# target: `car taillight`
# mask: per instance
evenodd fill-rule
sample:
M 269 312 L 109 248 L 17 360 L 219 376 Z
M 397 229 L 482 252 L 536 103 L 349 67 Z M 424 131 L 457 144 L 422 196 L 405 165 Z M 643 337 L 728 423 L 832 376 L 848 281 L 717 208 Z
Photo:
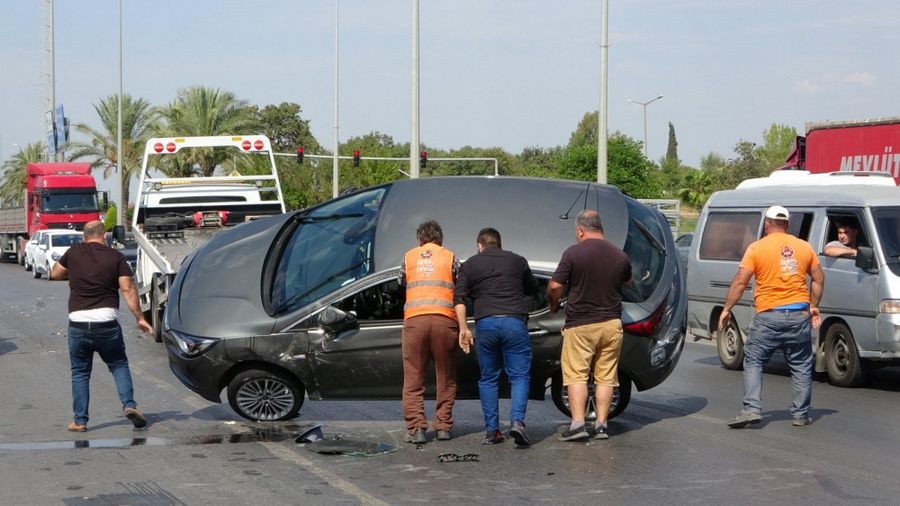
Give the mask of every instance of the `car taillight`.
M 631 335 L 642 336 L 652 336 L 655 332 L 662 318 L 666 306 L 664 301 L 654 312 L 645 319 L 623 325 L 623 331 Z

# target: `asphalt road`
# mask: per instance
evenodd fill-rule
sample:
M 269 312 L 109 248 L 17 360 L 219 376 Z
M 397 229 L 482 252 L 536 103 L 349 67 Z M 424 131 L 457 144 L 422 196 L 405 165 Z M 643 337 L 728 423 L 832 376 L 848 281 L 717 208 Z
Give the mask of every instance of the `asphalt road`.
M 532 503 L 585 504 L 611 503 L 644 504 L 900 503 L 900 409 L 900 370 L 883 368 L 864 389 L 838 389 L 820 381 L 814 384 L 812 426 L 792 428 L 787 410 L 791 394 L 786 368 L 778 361 L 768 369 L 764 381 L 764 419 L 760 425 L 744 430 L 730 430 L 724 424 L 740 410 L 741 374 L 720 368 L 713 345 L 689 342 L 673 375 L 660 387 L 636 394 L 625 414 L 610 423 L 610 440 L 593 443 L 560 443 L 554 436 L 565 420 L 549 400 L 529 403 L 528 422 L 535 446 L 524 451 L 511 444 L 483 447 L 480 407 L 476 401 L 457 402 L 455 438 L 450 442 L 430 443 L 419 449 L 401 442 L 404 431 L 399 402 L 307 401 L 296 421 L 277 424 L 252 424 L 242 421 L 227 406 L 209 403 L 184 388 L 170 373 L 162 345 L 138 337 L 127 310 L 122 314 L 138 403 L 149 419 L 148 429 L 135 430 L 121 414 L 112 380 L 99 358 L 95 362 L 89 432 L 75 436 L 64 429 L 71 419 L 69 371 L 65 334 L 67 283 L 35 280 L 16 265 L 0 263 L 0 503 L 5 504 L 391 504 L 440 503 L 509 504 Z M 293 436 L 313 423 L 323 423 L 325 437 L 396 444 L 397 452 L 369 457 L 328 456 L 311 452 L 293 442 Z M 479 454 L 479 461 L 440 463 L 437 457 L 441 453 Z M 500 413 L 509 412 L 505 400 Z

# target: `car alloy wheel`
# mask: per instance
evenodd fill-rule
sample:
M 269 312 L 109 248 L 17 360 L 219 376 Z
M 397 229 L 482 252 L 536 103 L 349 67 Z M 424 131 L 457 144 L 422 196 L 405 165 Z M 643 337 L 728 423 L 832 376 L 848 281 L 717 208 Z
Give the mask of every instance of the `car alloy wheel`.
M 623 412 L 629 404 L 631 395 L 632 383 L 629 377 L 621 371 L 618 372 L 620 386 L 613 389 L 612 401 L 609 410 L 608 419 L 614 418 Z M 562 378 L 561 371 L 554 376 L 551 386 L 551 396 L 556 406 L 564 415 L 571 417 L 571 413 L 567 388 L 562 385 Z M 593 379 L 591 377 L 588 382 L 588 396 L 585 411 L 585 421 L 595 421 L 597 417 L 596 402 Z
M 228 387 L 228 397 L 231 407 L 242 417 L 255 421 L 280 421 L 295 418 L 303 402 L 304 389 L 294 380 L 289 378 L 286 374 L 254 369 L 239 373 L 231 382 Z

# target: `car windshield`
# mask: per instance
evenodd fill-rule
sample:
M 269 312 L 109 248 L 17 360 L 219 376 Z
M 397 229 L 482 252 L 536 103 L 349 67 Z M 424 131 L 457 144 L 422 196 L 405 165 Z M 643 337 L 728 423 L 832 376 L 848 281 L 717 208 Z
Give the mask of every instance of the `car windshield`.
M 379 210 L 387 188 L 379 188 L 339 199 L 316 208 L 299 218 L 299 226 L 293 229 L 292 234 L 280 258 L 274 280 L 271 295 L 272 304 L 275 313 L 281 313 L 299 308 L 342 286 L 370 273 L 373 263 L 374 239 Z
M 45 212 L 83 212 L 98 211 L 98 206 L 96 194 L 92 192 L 79 193 L 69 192 L 62 193 L 58 192 L 43 194 L 42 210 Z
M 83 238 L 82 234 L 66 234 L 64 235 L 55 235 L 51 236 L 51 245 L 54 247 L 65 247 L 80 243 Z
M 884 255 L 888 265 L 895 275 L 900 276 L 900 207 L 880 207 L 872 209 L 876 229 Z
M 687 233 L 689 234 L 684 234 L 679 237 L 676 241 L 676 246 L 681 247 L 688 247 L 691 245 L 693 234 Z

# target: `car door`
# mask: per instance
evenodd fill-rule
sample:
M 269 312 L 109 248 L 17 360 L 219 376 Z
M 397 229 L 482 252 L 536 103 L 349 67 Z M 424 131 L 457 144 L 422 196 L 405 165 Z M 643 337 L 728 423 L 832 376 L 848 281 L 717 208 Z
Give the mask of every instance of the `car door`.
M 47 274 L 46 270 L 47 260 L 49 254 L 50 244 L 50 234 L 44 233 L 41 237 L 35 250 L 34 255 L 33 268 L 44 274 Z
M 344 336 L 332 336 L 321 322 L 328 307 L 312 316 L 309 321 L 310 348 L 309 353 L 310 368 L 323 398 L 367 398 L 400 399 L 402 390 L 403 374 L 401 338 L 405 292 L 398 284 L 396 268 L 364 279 L 344 290 L 340 290 L 335 297 L 325 301 L 325 305 L 355 316 L 359 329 Z

